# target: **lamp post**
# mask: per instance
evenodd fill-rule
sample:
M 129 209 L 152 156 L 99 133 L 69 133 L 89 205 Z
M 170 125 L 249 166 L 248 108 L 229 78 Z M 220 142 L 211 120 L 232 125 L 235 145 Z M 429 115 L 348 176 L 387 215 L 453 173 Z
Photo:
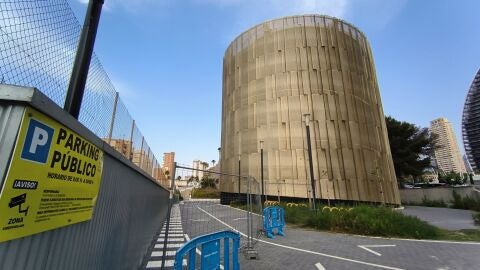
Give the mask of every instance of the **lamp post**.
M 310 114 L 304 114 L 306 127 L 307 140 L 308 152 L 309 161 L 310 175 L 311 180 L 312 196 L 312 202 L 313 210 L 316 210 L 316 201 L 315 203 L 316 198 L 315 185 L 313 170 L 312 150 L 311 147 L 310 130 L 309 126 L 310 120 Z
M 260 140 L 260 157 L 261 165 L 260 163 L 261 171 L 261 175 L 262 193 L 262 198 L 263 202 L 265 201 L 264 184 L 264 174 L 263 155 L 263 145 L 264 141 L 262 140 Z
M 238 159 L 238 200 L 240 200 L 240 196 L 241 184 L 241 157 L 239 154 Z

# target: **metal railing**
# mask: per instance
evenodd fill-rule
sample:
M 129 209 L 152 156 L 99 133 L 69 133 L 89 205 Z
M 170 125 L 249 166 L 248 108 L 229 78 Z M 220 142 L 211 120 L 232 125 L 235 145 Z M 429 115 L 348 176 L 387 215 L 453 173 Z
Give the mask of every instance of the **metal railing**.
M 183 187 L 185 192 L 179 192 L 184 196 L 183 200 L 180 204 L 180 210 L 182 218 L 184 232 L 192 238 L 224 230 L 232 230 L 240 233 L 241 239 L 240 248 L 243 254 L 248 258 L 257 258 L 257 243 L 263 232 L 261 192 L 260 182 L 250 176 L 243 176 L 235 174 L 223 173 L 211 170 L 198 169 L 175 164 L 174 179 L 174 187 L 177 186 L 176 182 L 181 181 L 187 181 L 188 185 Z M 222 178 L 231 176 L 239 177 L 246 187 L 245 193 L 239 194 L 232 194 L 228 200 L 231 205 L 224 205 L 220 204 L 220 191 L 218 188 L 219 181 L 226 181 Z M 200 197 L 212 198 L 210 199 L 201 199 Z M 208 192 L 211 194 L 204 194 Z

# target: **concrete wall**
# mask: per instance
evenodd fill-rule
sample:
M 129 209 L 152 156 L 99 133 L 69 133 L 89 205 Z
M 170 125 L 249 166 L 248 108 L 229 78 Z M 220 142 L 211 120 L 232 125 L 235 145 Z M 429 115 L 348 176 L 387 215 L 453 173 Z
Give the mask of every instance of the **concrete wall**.
M 467 187 L 445 188 L 432 188 L 410 189 L 400 189 L 400 194 L 401 202 L 405 204 L 412 203 L 421 203 L 424 197 L 430 200 L 436 200 L 434 201 L 442 200 L 447 203 L 453 200 L 453 191 L 454 191 L 463 197 L 469 196 L 471 197 L 476 196 L 480 196 L 480 193 L 474 191 L 472 187 Z
M 143 259 L 157 232 L 162 225 L 168 209 L 169 192 L 157 184 L 153 178 L 143 172 L 73 118 L 35 89 L 0 86 L 0 133 L 0 140 L 7 142 L 0 145 L 0 169 L 4 166 L 12 147 L 12 140 L 6 140 L 13 134 L 15 138 L 21 116 L 26 105 L 31 106 L 57 120 L 99 147 L 105 152 L 104 158 L 102 180 L 92 220 L 18 239 L 0 243 L 0 269 L 49 269 L 137 269 L 141 267 Z M 9 145 L 10 149 L 5 149 L 5 145 Z M 9 127 L 3 129 L 5 123 Z
M 367 40 L 363 33 L 351 24 L 332 17 L 316 15 L 306 15 L 281 18 L 259 24 L 247 30 L 234 40 L 225 52 L 223 70 L 221 168 L 222 173 L 238 173 L 238 160 L 241 160 L 241 175 L 251 175 L 260 181 L 260 141 L 264 141 L 264 165 L 265 195 L 305 198 L 311 191 L 306 129 L 304 114 L 310 114 L 310 127 L 316 196 L 322 199 L 379 202 L 399 205 L 400 201 L 390 150 L 379 89 L 376 78 L 373 57 Z M 224 177 L 221 182 L 221 192 L 237 193 L 238 179 L 234 177 Z M 247 188 L 243 184 L 242 193 Z

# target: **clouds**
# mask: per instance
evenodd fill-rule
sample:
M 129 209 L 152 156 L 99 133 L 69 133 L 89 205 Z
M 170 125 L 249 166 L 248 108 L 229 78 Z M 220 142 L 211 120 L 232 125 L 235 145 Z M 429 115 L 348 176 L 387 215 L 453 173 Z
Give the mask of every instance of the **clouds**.
M 137 13 L 154 8 L 160 7 L 164 5 L 164 4 L 168 2 L 167 0 L 104 0 L 104 4 L 103 9 L 111 12 L 119 10 L 132 13 Z M 76 0 L 79 2 L 88 6 L 89 0 Z
M 325 14 L 333 16 L 341 16 L 345 12 L 346 4 L 346 0 L 338 0 L 334 1 L 330 0 L 297 0 L 293 1 L 279 0 L 192 0 L 197 3 L 221 7 L 231 7 L 240 8 L 239 11 L 248 10 L 250 14 L 258 14 L 279 13 L 279 16 L 294 15 L 308 13 L 316 13 Z
M 225 32 L 221 33 L 221 42 L 225 47 L 239 34 L 249 28 L 265 21 L 287 16 L 311 14 L 318 14 L 331 16 L 341 18 L 346 14 L 348 8 L 348 4 L 347 0 L 259 0 L 191 0 L 193 4 L 202 7 L 206 7 L 216 12 L 228 17 L 228 26 Z
M 297 0 L 293 1 L 281 0 L 194 0 L 192 1 L 198 4 L 202 4 L 220 8 L 235 8 L 239 15 L 251 17 L 256 17 L 260 18 L 276 16 L 277 17 L 293 15 L 308 14 L 316 13 L 321 14 L 340 17 L 345 13 L 347 6 L 347 0 Z

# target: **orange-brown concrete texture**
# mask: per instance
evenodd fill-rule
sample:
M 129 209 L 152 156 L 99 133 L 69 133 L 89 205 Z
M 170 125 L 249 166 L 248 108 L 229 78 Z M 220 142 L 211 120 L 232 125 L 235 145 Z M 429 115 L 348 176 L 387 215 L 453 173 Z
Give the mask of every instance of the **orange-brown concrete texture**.
M 401 204 L 395 176 L 372 54 L 368 42 L 363 33 L 350 24 L 335 18 L 317 15 L 306 15 L 281 18 L 257 25 L 243 33 L 232 42 L 225 52 L 223 67 L 223 77 L 221 171 L 225 173 L 238 173 L 238 159 L 241 160 L 241 175 L 250 175 L 260 181 L 260 141 L 264 141 L 263 149 L 265 193 L 271 196 L 282 196 L 304 198 L 310 197 L 311 189 L 307 146 L 305 114 L 310 114 L 310 125 L 316 197 L 323 199 L 377 202 L 392 204 Z M 226 192 L 238 192 L 238 177 L 225 177 L 221 182 L 221 191 Z M 246 192 L 247 186 L 241 182 L 241 192 Z

